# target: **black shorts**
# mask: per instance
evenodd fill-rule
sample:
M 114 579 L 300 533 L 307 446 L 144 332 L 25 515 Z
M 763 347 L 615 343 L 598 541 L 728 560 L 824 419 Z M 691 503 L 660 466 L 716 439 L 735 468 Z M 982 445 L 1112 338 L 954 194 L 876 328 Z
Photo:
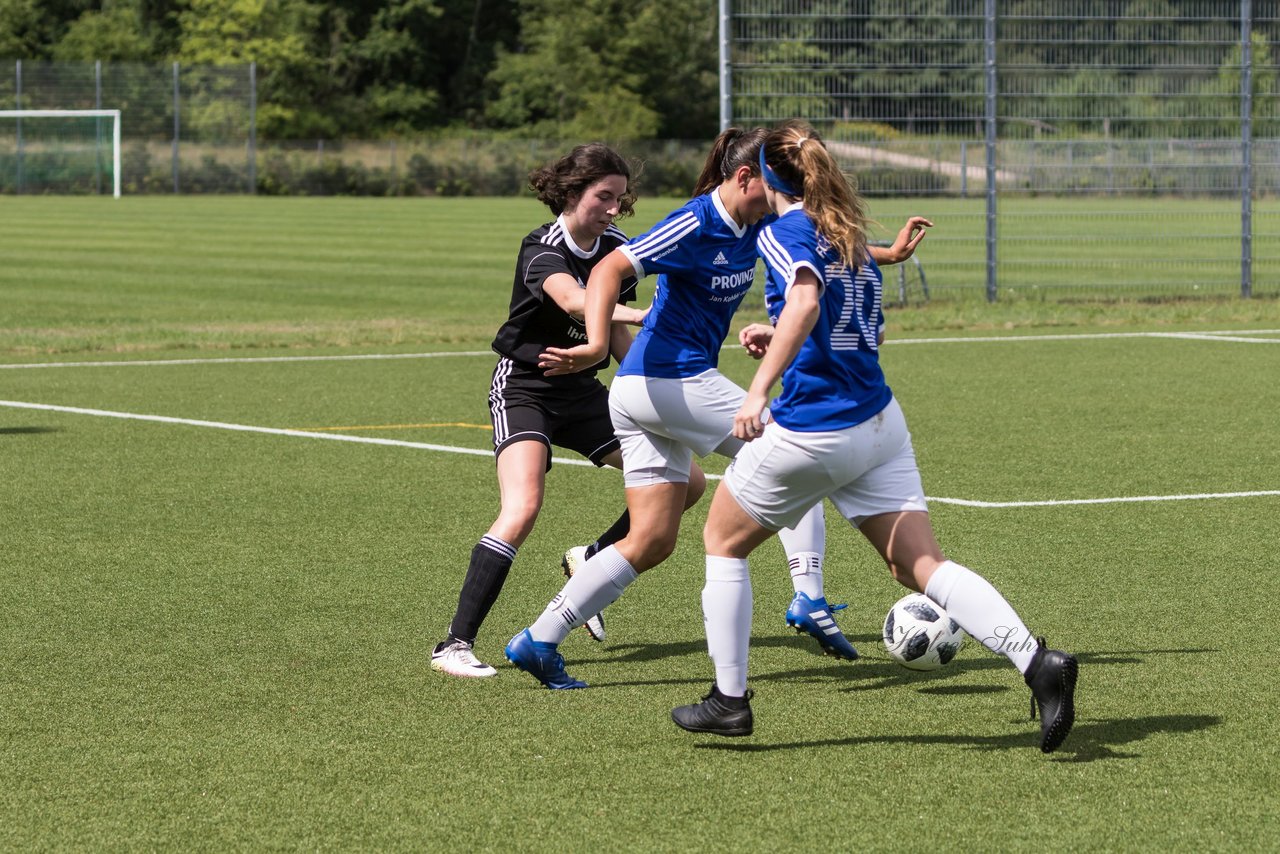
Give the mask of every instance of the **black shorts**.
M 501 356 L 493 374 L 489 397 L 495 457 L 507 446 L 522 441 L 539 441 L 550 447 L 554 445 L 577 452 L 599 467 L 603 465 L 603 458 L 620 447 L 614 433 L 609 410 L 607 388 L 592 376 L 546 377 L 540 370 L 532 369 Z M 551 469 L 551 459 L 548 453 L 547 469 Z

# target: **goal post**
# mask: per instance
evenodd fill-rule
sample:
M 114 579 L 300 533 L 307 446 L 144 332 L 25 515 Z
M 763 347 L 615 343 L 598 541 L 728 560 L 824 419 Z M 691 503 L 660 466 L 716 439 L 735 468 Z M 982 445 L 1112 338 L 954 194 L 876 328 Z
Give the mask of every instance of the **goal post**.
M 57 110 L 26 109 L 24 110 L 0 110 L 0 118 L 17 120 L 28 119 L 73 118 L 110 118 L 112 122 L 112 158 L 113 196 L 119 199 L 121 195 L 121 110 L 115 109 Z

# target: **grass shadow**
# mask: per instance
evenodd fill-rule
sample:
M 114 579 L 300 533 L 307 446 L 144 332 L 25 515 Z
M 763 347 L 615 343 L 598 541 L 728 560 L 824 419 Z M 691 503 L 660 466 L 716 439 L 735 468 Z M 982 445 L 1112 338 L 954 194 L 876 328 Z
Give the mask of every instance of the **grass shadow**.
M 59 427 L 39 426 L 16 426 L 14 427 L 0 427 L 0 435 L 29 435 L 51 433 L 62 432 L 64 428 Z
M 1102 719 L 1077 722 L 1067 740 L 1053 755 L 1053 760 L 1060 762 L 1089 762 L 1102 760 L 1139 758 L 1141 754 L 1119 750 L 1118 746 L 1138 743 L 1155 734 L 1189 734 L 1220 725 L 1224 720 L 1218 715 L 1167 715 L 1125 719 Z M 964 749 L 990 751 L 1035 748 L 1038 743 L 1039 727 L 1037 723 L 1032 730 L 996 736 L 930 735 L 925 734 L 852 736 L 847 738 L 784 742 L 769 744 L 718 741 L 697 743 L 696 748 L 748 753 L 816 748 L 851 747 L 873 744 L 914 744 L 956 746 Z

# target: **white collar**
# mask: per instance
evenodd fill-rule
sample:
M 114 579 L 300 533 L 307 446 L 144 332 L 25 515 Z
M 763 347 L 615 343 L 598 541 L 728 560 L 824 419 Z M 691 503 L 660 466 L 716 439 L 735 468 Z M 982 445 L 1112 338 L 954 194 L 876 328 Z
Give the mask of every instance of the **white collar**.
M 747 232 L 747 225 L 739 225 L 727 210 L 720 196 L 720 184 L 710 194 L 712 198 L 714 206 L 723 220 L 730 228 L 736 237 L 741 238 Z
M 563 213 L 557 217 L 557 222 L 564 234 L 566 245 L 574 255 L 584 259 L 589 259 L 595 255 L 599 247 L 599 242 L 600 238 L 597 238 L 589 250 L 584 250 L 580 248 L 574 239 L 571 231 Z

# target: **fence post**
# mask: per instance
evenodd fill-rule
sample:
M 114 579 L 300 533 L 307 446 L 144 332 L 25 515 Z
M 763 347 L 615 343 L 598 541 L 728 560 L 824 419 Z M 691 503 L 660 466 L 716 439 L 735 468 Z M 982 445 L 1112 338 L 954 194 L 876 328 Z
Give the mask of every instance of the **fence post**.
M 985 109 L 986 113 L 985 145 L 986 149 L 986 253 L 987 257 L 986 276 L 986 294 L 988 302 L 993 302 L 997 299 L 996 233 L 997 227 L 996 204 L 997 200 L 996 177 L 996 141 L 997 137 L 996 116 L 997 85 L 996 62 L 996 0 L 984 0 Z
M 102 117 L 95 117 L 95 156 L 94 160 L 95 190 L 100 196 L 102 192 L 101 160 L 102 156 Z M 95 109 L 102 110 L 102 94 L 101 61 L 97 60 L 94 65 L 95 87 Z
M 174 194 L 178 194 L 180 189 L 179 176 L 179 150 L 180 128 L 180 98 L 179 75 L 179 63 L 175 61 L 172 65 L 173 85 L 173 130 L 172 153 L 172 182 Z
M 16 136 L 16 156 L 15 160 L 16 168 L 15 192 L 21 194 L 24 189 L 24 150 L 22 130 L 22 120 L 19 116 L 16 120 L 15 132 Z M 22 61 L 18 59 L 15 66 L 15 109 L 22 110 Z
M 718 5 L 719 21 L 718 25 L 719 35 L 720 130 L 723 131 L 732 125 L 733 118 L 731 84 L 731 50 L 732 28 L 731 18 L 732 8 L 731 0 L 719 0 Z
M 1241 82 L 1241 128 L 1242 166 L 1240 179 L 1242 212 L 1241 230 L 1241 298 L 1250 298 L 1252 294 L 1252 66 L 1251 32 L 1252 16 L 1251 0 L 1241 0 L 1241 33 L 1242 55 Z
M 256 127 L 257 87 L 256 61 L 249 63 L 249 128 L 248 151 L 248 194 L 256 194 Z

